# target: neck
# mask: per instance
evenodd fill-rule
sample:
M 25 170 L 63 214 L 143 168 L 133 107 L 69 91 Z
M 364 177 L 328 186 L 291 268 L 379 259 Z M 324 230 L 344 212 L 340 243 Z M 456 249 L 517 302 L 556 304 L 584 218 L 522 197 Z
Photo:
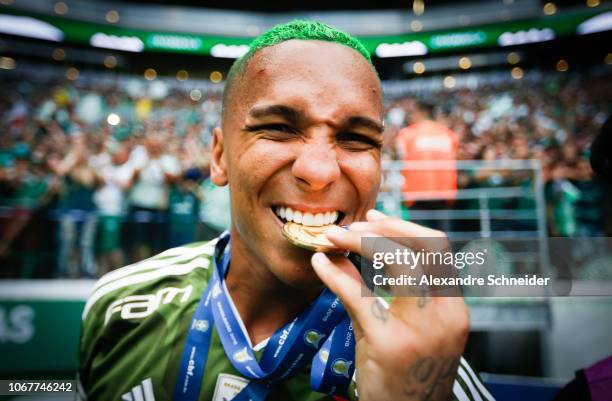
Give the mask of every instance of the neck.
M 321 288 L 311 289 L 297 289 L 284 284 L 250 254 L 241 242 L 232 240 L 231 257 L 230 267 L 225 280 L 229 292 L 236 307 L 253 345 L 257 344 L 269 337 L 279 328 L 290 321 L 307 307 L 321 293 Z

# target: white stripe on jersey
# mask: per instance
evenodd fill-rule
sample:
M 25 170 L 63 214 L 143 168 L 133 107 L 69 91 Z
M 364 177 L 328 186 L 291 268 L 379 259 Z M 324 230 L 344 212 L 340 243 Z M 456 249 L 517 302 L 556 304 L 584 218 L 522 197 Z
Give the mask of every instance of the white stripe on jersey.
M 218 239 L 216 238 L 212 240 L 200 245 L 196 247 L 192 246 L 180 246 L 168 249 L 154 256 L 155 258 L 160 257 L 165 257 L 178 256 L 182 254 L 186 251 L 199 248 L 206 247 L 211 245 L 211 243 L 216 243 Z
M 133 386 L 132 391 L 133 401 L 145 401 L 144 395 L 143 393 L 143 389 L 142 385 L 138 385 L 134 387 Z
M 468 373 L 473 381 L 479 389 L 481 394 L 489 401 L 495 401 L 495 398 L 493 396 L 486 388 L 476 375 L 471 367 L 463 357 L 461 357 L 460 362 L 461 364 Z
M 197 247 L 184 247 L 172 248 L 156 256 L 134 264 L 109 272 L 99 279 L 94 288 L 93 293 L 101 287 L 113 281 L 129 275 L 135 273 L 145 270 L 154 269 L 181 262 L 202 254 L 210 256 L 213 255 L 217 238 Z M 160 256 L 174 256 L 178 251 L 176 258 L 160 259 L 156 259 Z
M 121 399 L 124 401 L 155 401 L 155 398 L 151 378 L 147 378 L 139 384 L 135 386 L 129 391 L 127 393 L 123 394 Z
M 470 399 L 463 388 L 456 379 L 453 385 L 453 393 L 457 400 L 460 401 L 471 401 Z
M 155 401 L 155 398 L 153 390 L 152 382 L 151 378 L 148 378 L 142 382 L 144 392 L 145 400 L 148 401 Z
M 460 376 L 464 383 L 468 388 L 470 392 L 471 397 L 469 398 L 472 400 L 478 401 L 482 401 L 480 394 L 470 379 L 465 371 L 462 366 L 459 366 L 458 372 L 459 378 Z
M 155 270 L 132 275 L 112 282 L 94 291 L 94 292 L 87 301 L 82 314 L 83 321 L 90 310 L 97 301 L 105 295 L 118 289 L 132 285 L 149 281 L 166 276 L 173 276 L 184 275 L 197 268 L 202 268 L 207 269 L 210 263 L 209 257 L 199 257 L 185 264 L 171 265 Z

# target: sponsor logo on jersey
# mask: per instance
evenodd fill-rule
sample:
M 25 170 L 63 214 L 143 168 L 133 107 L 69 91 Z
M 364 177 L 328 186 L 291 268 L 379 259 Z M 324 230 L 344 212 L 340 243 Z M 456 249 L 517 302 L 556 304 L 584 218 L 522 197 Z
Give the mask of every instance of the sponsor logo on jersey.
M 237 362 L 241 363 L 254 359 L 248 354 L 246 346 L 240 350 L 235 352 L 233 355 L 233 359 Z
M 304 340 L 306 344 L 311 345 L 316 348 L 318 349 L 319 347 L 319 343 L 324 337 L 324 335 L 316 330 L 312 329 L 305 332 L 304 336 Z
M 347 378 L 348 378 L 348 373 L 350 366 L 352 363 L 352 361 L 348 361 L 342 358 L 337 358 L 339 359 L 334 360 L 331 367 L 333 373 L 339 376 L 343 376 Z
M 194 329 L 201 332 L 205 332 L 209 329 L 210 325 L 209 321 L 207 320 L 201 320 L 197 319 L 193 321 L 192 325 L 192 329 Z
M 112 315 L 119 313 L 122 319 L 128 319 L 143 318 L 150 315 L 158 309 L 161 305 L 170 303 L 178 297 L 179 303 L 185 303 L 191 294 L 193 287 L 191 284 L 183 288 L 170 287 L 162 288 L 154 294 L 136 295 L 132 295 L 115 301 L 108 307 L 106 311 L 104 323 L 106 326 Z
M 231 400 L 247 386 L 250 381 L 245 378 L 225 373 L 218 374 L 218 376 L 213 396 L 212 401 L 226 401 Z
M 129 391 L 122 395 L 121 400 L 124 401 L 155 401 L 155 398 L 151 378 L 147 378 L 139 384 L 135 386 Z

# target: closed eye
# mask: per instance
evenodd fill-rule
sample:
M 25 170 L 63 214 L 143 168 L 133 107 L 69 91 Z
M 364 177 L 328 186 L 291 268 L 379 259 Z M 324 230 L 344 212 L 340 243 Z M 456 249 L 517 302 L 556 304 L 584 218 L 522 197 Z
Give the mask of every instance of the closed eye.
M 340 144 L 344 144 L 350 150 L 357 150 L 378 149 L 382 148 L 382 141 L 370 137 L 362 134 L 351 132 L 347 132 L 343 133 L 339 133 L 337 136 L 337 140 Z
M 274 124 L 268 124 L 252 125 L 254 126 L 247 125 L 245 128 L 246 131 L 251 132 L 261 132 L 270 131 L 290 133 L 296 133 L 297 131 L 288 125 L 284 124 L 276 123 Z

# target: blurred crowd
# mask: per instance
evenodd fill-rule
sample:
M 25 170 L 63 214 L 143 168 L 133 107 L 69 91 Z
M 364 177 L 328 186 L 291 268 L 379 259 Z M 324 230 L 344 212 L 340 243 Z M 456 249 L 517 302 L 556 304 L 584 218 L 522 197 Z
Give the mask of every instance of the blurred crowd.
M 608 185 L 595 178 L 589 162 L 590 146 L 605 121 L 612 113 L 612 85 L 608 77 L 594 78 L 568 77 L 554 74 L 537 83 L 516 81 L 478 87 L 476 90 L 470 89 L 431 91 L 416 97 L 408 96 L 390 100 L 387 104 L 387 126 L 385 148 L 388 159 L 401 159 L 402 155 L 398 153 L 397 136 L 401 129 L 414 123 L 413 118 L 425 109 L 428 118 L 454 131 L 458 143 L 456 160 L 538 160 L 542 168 L 542 179 L 545 191 L 549 236 L 602 236 L 610 233 L 610 217 L 612 206 Z M 496 169 L 476 169 L 458 172 L 458 188 L 476 188 L 517 187 L 533 185 L 533 174 L 523 171 Z M 507 209 L 524 210 L 533 207 L 534 199 L 493 199 L 488 202 L 491 209 Z M 508 220 L 495 222 L 499 229 L 512 228 Z M 534 224 L 518 220 L 518 227 L 533 228 Z M 465 208 L 471 202 L 460 201 L 453 206 Z
M 5 90 L 0 98 L 0 201 L 2 222 L 0 252 L 4 267 L 0 275 L 76 277 L 95 277 L 129 262 L 143 259 L 170 247 L 213 237 L 229 224 L 229 207 L 223 190 L 212 185 L 208 179 L 210 134 L 220 116 L 220 104 L 214 94 L 195 102 L 181 92 L 165 87 L 147 87 L 135 81 L 133 86 L 102 86 L 63 82 L 37 84 L 24 80 L 17 82 L 1 82 Z
M 76 81 L 36 82 L 25 78 L 17 80 L 0 77 L 3 89 L 0 100 L 0 277 L 95 277 L 129 262 L 142 259 L 169 247 L 213 237 L 229 224 L 229 207 L 226 189 L 217 188 L 208 180 L 209 148 L 213 129 L 220 117 L 220 98 L 218 93 L 199 93 L 169 86 L 158 80 L 152 84 L 137 80 L 102 85 Z M 607 229 L 609 195 L 605 186 L 594 179 L 588 161 L 588 147 L 612 108 L 610 84 L 593 79 L 555 79 L 537 85 L 503 84 L 471 90 L 464 89 L 437 91 L 387 100 L 384 157 L 389 160 L 398 159 L 397 133 L 409 124 L 419 105 L 429 104 L 430 118 L 447 127 L 458 136 L 458 160 L 537 159 L 542 163 L 547 205 L 549 234 L 562 236 L 603 235 Z M 461 171 L 458 177 L 458 188 L 494 187 L 530 185 L 529 177 L 515 171 L 487 170 Z M 524 209 L 526 200 L 517 200 L 524 203 L 504 207 Z

